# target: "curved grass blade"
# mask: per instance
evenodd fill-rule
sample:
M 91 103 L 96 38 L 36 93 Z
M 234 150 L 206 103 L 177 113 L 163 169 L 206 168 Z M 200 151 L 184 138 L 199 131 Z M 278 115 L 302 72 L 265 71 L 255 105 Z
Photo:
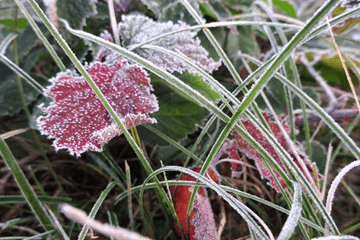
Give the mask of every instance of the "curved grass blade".
M 142 199 L 143 193 L 145 188 L 145 184 L 150 180 L 152 176 L 163 172 L 170 171 L 177 171 L 185 173 L 191 176 L 196 178 L 200 181 L 206 184 L 206 186 L 212 189 L 218 194 L 226 201 L 241 215 L 248 224 L 256 233 L 261 239 L 270 239 L 265 233 L 244 208 L 242 203 L 223 190 L 222 190 L 220 186 L 212 181 L 212 180 L 205 177 L 189 169 L 181 167 L 175 166 L 165 167 L 159 169 L 155 171 L 143 182 L 143 186 L 140 193 L 140 199 Z
M 289 216 L 284 225 L 277 239 L 278 240 L 286 240 L 290 239 L 297 225 L 301 215 L 302 205 L 302 190 L 300 184 L 297 183 L 293 181 L 292 182 L 294 185 L 295 192 L 294 195 L 293 202 Z
M 110 191 L 115 187 L 117 183 L 115 182 L 111 182 L 102 192 L 96 202 L 93 206 L 90 212 L 88 217 L 93 219 L 98 211 L 102 204 L 105 200 Z M 79 232 L 78 240 L 84 240 L 89 229 L 89 226 L 85 225 L 84 225 L 80 233 Z
M 290 214 L 290 211 L 269 201 L 266 200 L 259 197 L 242 191 L 231 187 L 220 185 L 220 186 L 224 191 L 238 195 L 242 197 L 250 199 L 258 202 L 268 206 L 286 214 Z M 159 183 L 163 187 L 169 185 L 178 186 L 182 185 L 187 186 L 185 185 L 193 186 L 206 187 L 206 185 L 202 183 L 198 182 L 188 181 L 174 180 L 170 180 L 172 181 L 163 182 L 163 181 Z M 317 230 L 324 233 L 326 231 L 322 227 L 302 217 L 300 217 L 300 221 Z M 148 184 L 136 186 L 131 189 L 132 193 L 133 192 L 139 191 L 144 187 L 146 190 L 151 189 L 156 187 L 154 183 L 148 183 Z M 115 206 L 127 196 L 127 192 L 122 192 L 124 193 L 119 194 L 113 204 Z

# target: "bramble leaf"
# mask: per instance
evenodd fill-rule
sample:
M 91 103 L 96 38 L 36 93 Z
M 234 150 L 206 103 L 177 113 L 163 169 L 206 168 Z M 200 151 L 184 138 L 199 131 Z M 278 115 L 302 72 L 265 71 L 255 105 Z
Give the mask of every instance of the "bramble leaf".
M 82 76 L 77 76 L 75 72 L 68 71 L 64 73 L 58 73 L 56 77 L 49 80 L 53 83 L 47 90 L 46 94 L 54 100 L 47 108 L 40 106 L 47 115 L 37 119 L 38 126 L 42 134 L 46 135 L 50 138 L 55 138 L 54 145 L 55 149 L 68 149 L 70 153 L 79 155 L 84 152 L 89 150 L 94 151 L 101 151 L 103 145 L 116 136 L 122 133 L 118 125 L 114 122 L 105 108 Z M 116 112 L 127 129 L 143 123 L 156 123 L 155 119 L 148 116 L 147 114 L 158 110 L 158 106 L 156 98 L 150 91 L 152 87 L 145 71 L 136 65 L 130 65 L 124 60 L 120 62 L 116 61 L 112 64 L 97 62 L 92 63 L 85 68 Z
M 119 34 L 122 39 L 122 44 L 125 46 L 131 46 L 136 45 L 163 34 L 182 29 L 190 27 L 182 22 L 175 24 L 172 22 L 161 23 L 155 22 L 151 19 L 145 16 L 139 15 L 122 15 L 122 22 L 118 24 Z M 183 31 L 151 42 L 148 44 L 159 46 L 174 52 L 183 54 L 196 65 L 200 67 L 205 71 L 210 73 L 215 70 L 220 66 L 221 62 L 216 62 L 212 59 L 208 57 L 208 51 L 200 45 L 200 41 L 198 38 L 194 38 L 197 33 L 193 31 Z M 180 60 L 155 50 L 149 49 L 136 48 L 134 51 L 143 57 L 154 63 L 156 65 L 171 72 L 177 71 L 181 73 L 186 70 L 193 72 L 190 68 Z
M 190 233 L 189 235 L 191 240 L 200 240 L 202 239 L 213 240 L 217 239 L 217 233 L 215 225 L 215 221 L 206 189 L 200 186 L 196 195 L 192 211 L 191 213 L 189 227 Z M 187 212 L 192 192 L 194 188 L 193 186 L 170 186 L 170 190 L 173 196 L 173 201 L 175 210 L 181 224 L 183 230 L 186 236 L 188 236 L 187 231 Z M 214 182 L 218 183 L 220 182 L 219 175 L 213 167 L 210 167 L 207 171 L 207 176 L 211 178 Z M 196 181 L 197 179 L 185 173 L 181 180 L 186 181 Z M 182 234 L 179 227 L 176 223 L 175 225 L 176 230 L 180 236 Z M 196 167 L 191 170 L 199 173 L 202 167 Z
M 270 180 L 269 185 L 278 191 L 280 190 L 264 162 L 257 151 L 239 134 L 234 130 L 233 132 L 235 136 L 235 140 L 230 140 L 223 146 L 222 151 L 227 154 L 230 158 L 238 160 L 240 159 L 238 151 L 245 154 L 249 158 L 254 160 L 257 168 L 262 177 Z M 272 156 L 283 170 L 286 172 L 285 168 L 273 147 L 253 124 L 250 120 L 240 120 L 250 135 Z M 291 151 L 286 141 L 286 140 L 279 127 L 276 123 L 270 120 L 270 116 L 264 114 L 265 119 L 267 121 L 272 132 L 281 146 L 288 152 L 297 165 L 301 168 L 294 155 Z M 300 156 L 304 161 L 308 169 L 312 172 L 313 167 L 310 161 L 306 158 L 304 154 L 299 153 Z M 277 172 L 274 171 L 275 175 L 283 188 L 287 188 L 284 181 Z M 284 123 L 282 125 L 285 130 L 289 135 L 290 130 L 289 126 Z M 236 170 L 240 168 L 240 164 L 233 164 L 233 168 Z

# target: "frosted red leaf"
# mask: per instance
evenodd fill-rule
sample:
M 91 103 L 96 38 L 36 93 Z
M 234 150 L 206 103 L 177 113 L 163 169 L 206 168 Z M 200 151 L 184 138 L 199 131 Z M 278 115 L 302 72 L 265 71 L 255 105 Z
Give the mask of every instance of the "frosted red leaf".
M 280 190 L 272 176 L 258 152 L 239 134 L 234 130 L 233 132 L 235 136 L 235 140 L 230 140 L 225 144 L 223 146 L 220 153 L 224 153 L 228 155 L 229 158 L 239 160 L 240 158 L 238 151 L 245 154 L 249 158 L 254 160 L 260 174 L 262 178 L 265 178 L 269 180 L 269 185 L 275 189 L 279 192 Z M 282 169 L 286 172 L 285 168 L 273 147 L 253 124 L 250 120 L 241 120 L 241 121 L 248 132 L 276 161 Z M 301 169 L 300 165 L 291 151 L 286 141 L 286 140 L 279 127 L 276 123 L 270 120 L 270 116 L 263 114 L 272 132 L 281 146 L 288 152 L 294 161 L 299 167 Z M 303 159 L 310 172 L 312 172 L 312 168 L 311 162 L 306 159 L 303 154 L 299 154 Z M 274 172 L 276 177 L 279 181 L 282 187 L 286 188 L 285 182 L 275 170 Z M 285 130 L 289 134 L 290 130 L 289 126 L 284 123 L 282 125 Z M 233 169 L 239 169 L 241 165 L 239 164 L 233 163 Z
M 109 141 L 122 133 L 120 129 L 82 76 L 78 76 L 75 72 L 69 70 L 63 73 L 58 73 L 56 77 L 51 79 L 52 85 L 46 90 L 46 95 L 52 98 L 53 102 L 47 107 L 40 105 L 46 116 L 42 116 L 37 119 L 38 126 L 41 133 L 55 139 L 53 145 L 56 150 L 63 149 L 68 149 L 70 153 L 79 155 L 84 152 L 89 151 L 102 151 L 102 147 Z M 124 60 L 120 62 L 116 61 L 111 64 L 96 62 L 92 63 L 85 68 L 115 111 L 127 129 L 143 123 L 156 123 L 156 119 L 148 117 L 148 114 L 158 110 L 158 104 L 155 95 L 151 94 L 152 87 L 145 71 L 136 65 L 130 65 Z
M 189 227 L 190 235 L 189 233 L 190 240 L 217 240 L 217 233 L 214 219 L 213 214 L 206 190 L 204 187 L 199 187 L 198 191 L 196 194 L 192 212 L 191 213 Z M 189 204 L 191 195 L 194 189 L 193 186 L 175 186 L 170 186 L 170 190 L 173 196 L 173 201 L 176 213 L 178 217 L 185 235 L 188 236 L 187 227 L 187 211 Z M 212 179 L 214 182 L 218 183 L 220 182 L 219 175 L 216 170 L 211 166 L 207 171 L 206 176 Z M 185 173 L 181 180 L 186 181 L 197 181 L 197 179 Z M 180 227 L 175 223 L 175 227 L 178 234 L 181 235 Z M 199 173 L 202 167 L 196 167 L 191 169 Z

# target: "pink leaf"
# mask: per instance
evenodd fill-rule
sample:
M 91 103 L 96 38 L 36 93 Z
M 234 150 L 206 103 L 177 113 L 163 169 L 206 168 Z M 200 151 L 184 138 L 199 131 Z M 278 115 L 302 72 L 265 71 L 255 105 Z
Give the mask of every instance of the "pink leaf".
M 102 147 L 114 137 L 120 135 L 121 131 L 83 77 L 76 75 L 76 73 L 68 70 L 66 73 L 58 73 L 56 77 L 51 79 L 52 84 L 47 90 L 46 94 L 54 100 L 48 107 L 40 106 L 47 115 L 37 118 L 38 126 L 42 134 L 46 135 L 50 138 L 55 138 L 54 145 L 55 149 L 68 149 L 70 153 L 79 155 L 84 152 L 89 150 L 94 151 L 102 151 Z M 158 110 L 158 104 L 155 96 L 149 92 L 152 88 L 144 70 L 135 65 L 129 65 L 125 60 L 121 62 L 116 61 L 112 64 L 96 62 L 92 63 L 85 68 L 117 114 L 127 129 L 143 123 L 156 123 L 155 119 L 149 117 L 148 114 Z
M 262 177 L 270 180 L 269 185 L 275 189 L 279 192 L 280 190 L 264 162 L 257 151 L 239 134 L 234 130 L 235 139 L 231 140 L 222 147 L 222 151 L 226 153 L 230 158 L 239 160 L 240 158 L 237 151 L 239 151 L 245 154 L 249 158 L 254 160 L 257 168 Z M 274 158 L 281 168 L 286 172 L 285 168 L 277 154 L 275 150 L 272 146 L 260 132 L 255 127 L 249 120 L 241 120 L 241 121 L 250 135 Z M 276 123 L 270 120 L 270 116 L 264 114 L 264 116 L 269 125 L 272 132 L 281 146 L 290 154 L 297 165 L 300 166 L 293 154 L 290 150 L 287 143 L 285 138 L 280 129 Z M 276 177 L 279 181 L 282 187 L 287 188 L 284 181 L 277 172 L 274 171 Z M 303 159 L 310 172 L 312 172 L 311 162 L 307 160 L 304 156 Z M 289 126 L 283 122 L 283 126 L 289 135 L 290 130 Z M 233 169 L 239 168 L 240 164 L 233 165 Z M 302 153 L 298 155 L 303 156 Z
M 191 213 L 189 227 L 190 233 L 189 235 L 191 240 L 217 240 L 217 235 L 215 222 L 209 199 L 208 198 L 206 189 L 203 187 L 199 187 L 198 191 L 195 198 L 193 209 Z M 174 208 L 181 224 L 183 231 L 187 237 L 187 211 L 192 192 L 194 188 L 193 186 L 178 186 L 176 187 L 171 185 L 170 190 L 173 195 Z M 220 182 L 219 175 L 213 167 L 210 167 L 207 172 L 206 176 L 210 178 L 215 182 L 218 183 Z M 197 179 L 187 174 L 186 174 L 180 179 L 186 181 L 196 181 Z M 191 169 L 196 172 L 200 172 L 201 167 L 196 167 Z M 180 229 L 175 222 L 175 227 L 179 235 L 181 235 Z

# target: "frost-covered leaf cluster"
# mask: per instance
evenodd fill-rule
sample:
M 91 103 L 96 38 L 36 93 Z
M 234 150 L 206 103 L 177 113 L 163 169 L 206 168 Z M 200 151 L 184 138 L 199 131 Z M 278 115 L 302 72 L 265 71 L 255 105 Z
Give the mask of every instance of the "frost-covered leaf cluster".
M 68 149 L 70 153 L 78 155 L 88 150 L 95 151 L 101 151 L 104 144 L 116 136 L 122 133 L 119 127 L 113 120 L 107 111 L 83 77 L 78 75 L 74 72 L 69 70 L 64 73 L 58 73 L 56 77 L 51 79 L 52 84 L 47 90 L 46 95 L 52 98 L 53 102 L 47 107 L 41 106 L 43 111 L 48 114 L 38 118 L 37 122 L 41 133 L 55 139 L 53 144 L 56 150 L 61 149 Z M 155 119 L 149 117 L 148 114 L 158 110 L 158 104 L 155 96 L 149 92 L 153 89 L 144 71 L 136 65 L 129 65 L 124 59 L 121 62 L 117 61 L 111 64 L 96 62 L 91 63 L 86 69 L 89 74 L 97 85 L 117 114 L 127 129 L 143 123 L 156 123 Z
M 257 168 L 262 177 L 270 180 L 269 185 L 278 191 L 280 190 L 272 176 L 258 152 L 238 133 L 234 130 L 235 139 L 226 141 L 218 155 L 219 156 L 223 154 L 227 155 L 227 158 L 238 160 L 240 160 L 240 157 L 238 151 L 245 154 L 249 158 L 254 160 Z M 253 124 L 250 120 L 241 120 L 248 133 L 274 158 L 281 168 L 286 172 L 286 170 L 274 148 Z M 298 166 L 301 168 L 294 155 L 291 151 L 286 141 L 286 140 L 279 127 L 276 123 L 270 120 L 270 116 L 263 114 L 272 132 L 281 146 L 288 152 Z M 308 169 L 312 172 L 313 167 L 310 161 L 301 154 L 299 154 L 303 159 Z M 284 181 L 277 172 L 274 171 L 276 177 L 279 181 L 282 187 L 287 188 Z M 233 163 L 232 167 L 234 171 L 238 171 L 241 169 L 241 165 L 238 163 Z M 289 135 L 290 128 L 287 124 L 283 123 L 282 125 Z
M 122 21 L 118 26 L 119 34 L 122 40 L 122 44 L 125 46 L 135 46 L 163 34 L 191 27 L 182 22 L 174 23 L 170 21 L 162 23 L 156 22 L 146 16 L 138 15 L 122 15 Z M 191 31 L 182 31 L 150 42 L 149 45 L 155 45 L 184 55 L 196 65 L 200 67 L 205 71 L 210 73 L 221 65 L 220 61 L 216 63 L 213 59 L 209 58 L 207 50 L 200 45 L 200 40 L 194 36 L 196 36 L 197 32 Z M 186 70 L 193 71 L 188 66 L 178 59 L 155 50 L 142 48 L 137 48 L 133 50 L 143 57 L 154 63 L 156 65 L 171 72 L 182 72 Z

